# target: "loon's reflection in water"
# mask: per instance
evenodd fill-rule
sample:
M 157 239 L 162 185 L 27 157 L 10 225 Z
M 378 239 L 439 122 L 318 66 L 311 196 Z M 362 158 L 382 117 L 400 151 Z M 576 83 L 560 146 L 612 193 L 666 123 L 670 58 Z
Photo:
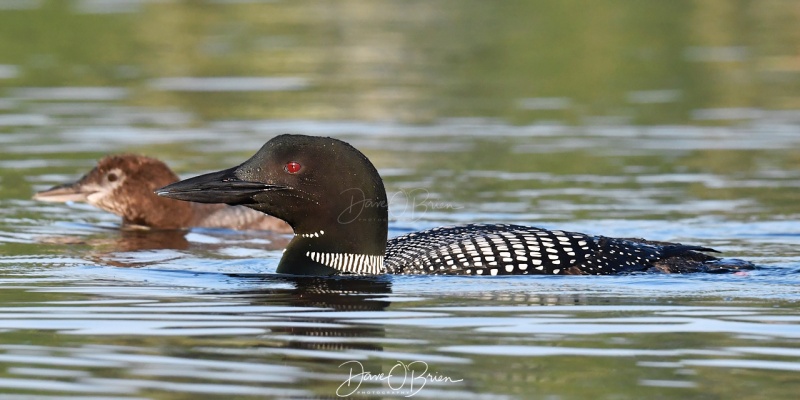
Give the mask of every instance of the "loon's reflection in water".
M 382 351 L 380 343 L 385 336 L 385 329 L 382 325 L 356 324 L 343 321 L 349 319 L 348 314 L 325 316 L 320 317 L 320 312 L 384 312 L 391 303 L 385 299 L 391 292 L 391 279 L 385 276 L 365 277 L 312 277 L 247 274 L 234 274 L 229 276 L 246 282 L 247 286 L 252 287 L 262 283 L 273 288 L 253 289 L 238 291 L 214 292 L 213 295 L 231 296 L 239 300 L 246 300 L 252 305 L 284 305 L 294 307 L 323 309 L 318 312 L 309 312 L 307 317 L 303 312 L 284 313 L 287 326 L 271 326 L 272 333 L 286 338 L 283 346 L 295 349 L 336 351 L 359 350 Z M 291 288 L 274 288 L 274 284 L 288 283 Z

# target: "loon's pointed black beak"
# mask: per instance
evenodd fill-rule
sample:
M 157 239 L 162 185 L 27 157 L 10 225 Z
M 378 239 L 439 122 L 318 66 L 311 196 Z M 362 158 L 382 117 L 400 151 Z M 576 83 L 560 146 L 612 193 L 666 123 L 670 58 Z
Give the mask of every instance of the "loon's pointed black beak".
M 155 190 L 155 193 L 159 196 L 180 200 L 202 203 L 223 203 L 234 205 L 252 204 L 256 201 L 252 197 L 265 191 L 285 189 L 286 187 L 258 182 L 243 181 L 235 175 L 237 167 L 225 170 L 206 174 L 180 181 Z

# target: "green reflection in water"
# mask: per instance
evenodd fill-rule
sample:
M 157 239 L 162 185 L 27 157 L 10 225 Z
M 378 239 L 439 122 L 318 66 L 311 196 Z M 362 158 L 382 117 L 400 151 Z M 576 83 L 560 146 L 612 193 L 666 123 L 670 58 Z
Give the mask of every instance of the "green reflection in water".
M 797 109 L 800 68 L 796 62 L 800 13 L 791 1 L 679 1 L 661 2 L 568 0 L 539 2 L 428 1 L 200 3 L 196 2 L 145 2 L 124 13 L 92 13 L 86 2 L 45 1 L 40 8 L 0 11 L 0 62 L 19 68 L 16 77 L 0 80 L 4 87 L 101 85 L 131 88 L 129 103 L 156 107 L 175 106 L 194 113 L 201 120 L 240 118 L 292 118 L 394 120 L 422 123 L 455 116 L 497 117 L 520 125 L 542 120 L 592 124 L 597 117 L 636 124 L 723 123 L 753 118 L 749 109 Z M 305 82 L 300 87 L 250 91 L 192 92 L 158 89 L 158 77 L 292 77 Z M 724 116 L 696 111 L 717 108 L 737 108 Z

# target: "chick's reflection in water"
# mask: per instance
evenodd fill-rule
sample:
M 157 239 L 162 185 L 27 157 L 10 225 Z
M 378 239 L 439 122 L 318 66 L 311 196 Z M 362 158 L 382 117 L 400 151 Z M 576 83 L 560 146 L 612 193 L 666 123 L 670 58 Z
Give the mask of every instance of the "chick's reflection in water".
M 256 251 L 276 251 L 284 249 L 292 236 L 275 232 L 265 231 L 250 231 L 244 232 L 225 229 L 175 230 L 143 229 L 122 228 L 124 229 L 101 229 L 103 233 L 95 233 L 88 236 L 45 236 L 37 239 L 39 243 L 70 246 L 78 257 L 104 265 L 119 267 L 144 267 L 175 258 L 181 258 L 187 254 L 196 252 L 209 253 L 223 253 L 230 248 L 233 242 L 237 248 L 251 248 Z

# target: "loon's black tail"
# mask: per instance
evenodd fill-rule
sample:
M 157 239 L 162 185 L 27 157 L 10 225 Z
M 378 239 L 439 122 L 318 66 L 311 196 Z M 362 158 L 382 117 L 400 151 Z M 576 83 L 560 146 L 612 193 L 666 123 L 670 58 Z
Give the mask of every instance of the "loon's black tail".
M 662 271 L 674 273 L 691 273 L 695 272 L 718 273 L 726 273 L 744 270 L 750 270 L 755 269 L 755 265 L 747 261 L 736 259 L 722 259 L 705 253 L 710 252 L 719 253 L 719 251 L 707 247 L 677 244 L 670 244 L 662 247 L 664 258 L 653 264 L 656 271 Z
M 690 257 L 695 255 L 703 259 L 715 259 L 717 258 L 703 253 L 708 252 L 719 253 L 719 251 L 711 248 L 693 245 L 685 245 L 677 243 L 673 244 L 662 245 L 662 251 L 665 257 Z

